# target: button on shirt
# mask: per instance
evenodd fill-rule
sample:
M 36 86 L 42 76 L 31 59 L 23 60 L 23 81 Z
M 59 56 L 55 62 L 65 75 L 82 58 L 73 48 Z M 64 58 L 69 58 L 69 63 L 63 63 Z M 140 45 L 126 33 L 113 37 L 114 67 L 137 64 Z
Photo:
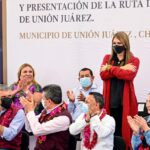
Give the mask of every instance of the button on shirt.
M 80 101 L 79 102 L 77 98 L 80 94 L 81 91 L 86 98 L 88 96 L 90 92 L 95 92 L 102 93 L 102 86 L 99 86 L 93 83 L 91 87 L 88 91 L 84 90 L 82 86 L 76 87 L 78 88 L 73 89 L 73 93 L 75 97 L 75 101 L 73 102 L 69 101 L 68 104 L 68 109 L 71 114 L 73 120 L 77 120 L 75 119 L 82 113 L 86 113 L 87 109 L 86 105 L 85 107 L 86 104 L 84 102 Z

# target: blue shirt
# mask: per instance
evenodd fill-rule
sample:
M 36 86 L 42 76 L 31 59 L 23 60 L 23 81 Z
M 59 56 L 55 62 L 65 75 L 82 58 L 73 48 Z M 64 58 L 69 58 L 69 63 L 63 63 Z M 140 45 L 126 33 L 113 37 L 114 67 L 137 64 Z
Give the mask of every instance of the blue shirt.
M 3 138 L 8 141 L 10 141 L 20 132 L 24 125 L 25 121 L 25 114 L 23 110 L 22 109 L 18 110 L 18 111 L 14 118 L 11 122 L 9 126 L 10 127 L 4 127 L 3 135 L 1 135 L 1 138 Z M 6 111 L 7 110 L 2 110 L 4 111 L 0 112 L 0 115 Z
M 90 92 L 95 92 L 102 93 L 102 87 L 100 87 L 97 85 L 93 83 L 91 87 L 88 91 L 84 90 L 82 86 L 80 86 L 74 89 L 73 92 L 73 93 L 75 97 L 75 101 L 73 102 L 69 101 L 68 106 L 68 110 L 71 114 L 73 121 L 75 121 L 78 116 L 82 113 L 86 113 L 87 111 L 87 104 L 83 103 L 85 102 L 80 101 L 79 102 L 77 98 L 80 94 L 81 91 L 86 98 L 88 96 Z
M 143 133 L 141 132 L 138 133 L 138 135 L 132 135 L 132 137 L 131 141 L 133 150 L 138 150 L 138 148 L 142 142 L 140 138 L 141 134 L 142 135 L 145 137 L 146 141 L 147 144 L 150 145 L 150 130 L 148 130 L 148 131 Z M 147 120 L 147 122 L 150 122 L 150 115 Z

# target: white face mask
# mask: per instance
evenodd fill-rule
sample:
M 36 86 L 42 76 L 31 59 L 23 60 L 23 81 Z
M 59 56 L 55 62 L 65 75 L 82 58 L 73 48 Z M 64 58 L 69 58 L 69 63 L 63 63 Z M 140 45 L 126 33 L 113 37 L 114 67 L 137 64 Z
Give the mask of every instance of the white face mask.
M 46 108 L 43 98 L 41 101 L 42 105 L 44 108 L 45 110 Z

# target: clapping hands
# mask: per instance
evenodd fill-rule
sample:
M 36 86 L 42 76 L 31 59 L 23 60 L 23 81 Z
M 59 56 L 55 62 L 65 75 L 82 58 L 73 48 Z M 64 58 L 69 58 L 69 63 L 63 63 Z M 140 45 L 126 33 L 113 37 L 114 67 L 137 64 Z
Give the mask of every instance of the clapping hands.
M 19 80 L 17 88 L 18 92 L 19 91 L 27 89 L 27 80 L 25 76 L 23 79 Z
M 141 129 L 145 131 L 145 133 L 148 129 L 149 131 L 150 129 L 147 124 L 146 120 L 142 117 L 137 115 L 136 115 L 132 118 L 131 116 L 127 116 L 127 120 L 131 128 L 132 129 L 134 134 L 137 135 L 139 131 L 139 129 Z
M 73 91 L 69 90 L 67 92 L 67 96 L 70 101 L 73 102 L 75 101 L 75 97 L 74 96 Z
M 25 112 L 27 112 L 34 111 L 34 110 L 36 106 L 34 102 L 33 93 L 32 95 L 29 91 L 26 97 L 23 97 L 25 96 L 20 97 L 20 102 L 23 106 L 25 110 Z

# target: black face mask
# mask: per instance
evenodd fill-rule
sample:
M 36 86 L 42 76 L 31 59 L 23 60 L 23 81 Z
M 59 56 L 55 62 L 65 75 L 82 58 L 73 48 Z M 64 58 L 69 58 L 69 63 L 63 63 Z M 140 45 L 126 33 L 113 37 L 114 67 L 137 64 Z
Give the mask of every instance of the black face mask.
M 9 109 L 10 108 L 12 103 L 12 99 L 7 97 L 3 97 L 5 98 L 1 98 L 1 106 L 6 109 Z
M 125 46 L 122 46 L 116 45 L 112 47 L 114 48 L 113 49 L 116 54 L 120 54 L 122 51 L 126 50 Z

